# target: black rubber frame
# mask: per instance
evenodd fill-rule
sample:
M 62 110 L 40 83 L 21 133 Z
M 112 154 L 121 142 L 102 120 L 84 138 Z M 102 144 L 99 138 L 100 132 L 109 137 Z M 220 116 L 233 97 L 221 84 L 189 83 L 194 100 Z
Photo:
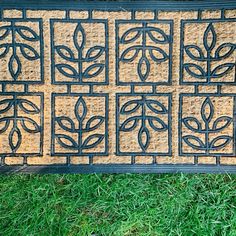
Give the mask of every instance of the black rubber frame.
M 101 164 L 91 165 L 72 165 L 68 166 L 62 165 L 48 165 L 42 166 L 38 165 L 32 166 L 6 166 L 0 167 L 0 174 L 9 174 L 20 173 L 29 174 L 33 173 L 38 174 L 64 174 L 87 173 L 138 173 L 142 174 L 153 173 L 205 173 L 232 174 L 236 174 L 236 166 L 222 165 L 221 166 L 217 165 L 194 165 L 190 164 L 186 165 L 182 164 L 158 164 L 154 165 L 130 164 L 121 164 L 105 165 Z
M 33 0 L 0 0 L 0 9 L 20 9 L 25 10 L 29 9 L 52 10 L 68 10 L 72 9 L 89 10 L 102 10 L 106 11 L 111 10 L 118 11 L 151 9 L 170 11 L 187 10 L 214 10 L 218 9 L 223 10 L 236 8 L 236 0 L 228 0 L 186 1 L 147 1 L 134 1 L 100 1 L 58 0 L 43 0 L 39 1 Z M 188 164 L 155 164 L 106 164 L 66 165 L 33 165 L 9 166 L 5 165 L 0 167 L 0 173 L 4 174 L 9 173 L 22 173 L 26 174 L 31 173 L 41 174 L 56 173 L 181 173 L 236 173 L 236 165 L 221 165 L 219 162 L 214 165 Z

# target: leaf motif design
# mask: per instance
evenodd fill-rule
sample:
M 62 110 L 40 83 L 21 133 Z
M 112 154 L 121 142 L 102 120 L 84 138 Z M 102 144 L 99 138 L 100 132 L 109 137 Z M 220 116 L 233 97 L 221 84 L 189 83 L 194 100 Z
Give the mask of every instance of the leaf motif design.
M 149 117 L 148 120 L 150 127 L 154 130 L 159 132 L 162 131 L 166 131 L 168 128 L 169 127 L 165 124 L 166 123 L 159 118 L 157 117 Z
M 86 78 L 91 78 L 96 76 L 100 74 L 103 70 L 105 66 L 104 64 L 98 63 L 96 64 L 94 64 L 88 67 L 83 74 L 83 77 Z
M 145 127 L 142 126 L 139 131 L 138 136 L 138 142 L 143 152 L 145 152 L 149 145 L 150 137 L 149 130 Z
M 218 59 L 224 59 L 228 57 L 232 54 L 235 49 L 236 45 L 235 47 L 235 44 L 229 43 L 224 43 L 218 47 L 215 52 L 215 57 Z
M 166 114 L 168 112 L 166 108 L 163 104 L 156 100 L 149 99 L 145 101 L 146 104 L 148 108 L 152 111 L 157 114 Z
M 79 22 L 74 32 L 73 39 L 74 44 L 77 50 L 79 51 L 84 48 L 86 37 L 84 29 L 80 23 Z
M 21 124 L 23 129 L 29 133 L 36 133 L 40 132 L 40 127 L 33 119 L 29 118 L 25 118 L 21 119 Z
M 80 96 L 75 105 L 74 112 L 76 117 L 79 122 L 82 122 L 86 116 L 87 112 L 87 107 L 85 102 L 83 98 L 81 97 L 83 96 Z
M 35 60 L 39 58 L 40 57 L 38 53 L 34 48 L 30 46 L 25 44 L 21 44 L 20 47 L 21 52 L 24 57 L 29 60 Z
M 86 61 L 90 61 L 98 59 L 103 53 L 105 50 L 105 48 L 101 46 L 96 46 L 92 47 L 88 50 L 86 55 L 85 57 Z
M 1 118 L 0 121 L 0 134 L 4 133 L 8 128 L 10 124 L 10 119 L 5 118 Z
M 227 116 L 220 116 L 222 117 L 218 117 L 214 122 L 212 128 L 213 131 L 217 132 L 222 130 L 230 125 L 232 121 L 232 118 L 231 118 Z
M 187 128 L 191 130 L 191 131 L 198 132 L 202 130 L 202 126 L 200 122 L 194 117 L 187 117 L 183 119 L 183 122 Z
M 206 150 L 206 148 L 204 144 L 201 140 L 201 139 L 195 136 L 189 135 L 187 135 L 183 137 L 183 139 L 187 145 L 194 149 L 199 150 Z
M 138 125 L 138 121 L 139 121 L 137 117 L 131 117 L 127 119 L 126 119 L 122 124 L 120 128 L 120 131 L 127 132 L 134 130 L 137 126 Z
M 58 64 L 54 67 L 56 67 L 60 73 L 67 77 L 72 78 L 77 78 L 77 72 L 72 66 L 65 64 Z
M 213 78 L 218 78 L 223 76 L 224 75 L 225 75 L 232 70 L 235 65 L 234 63 L 226 63 L 218 66 L 212 71 L 211 76 Z
M 0 114 L 3 113 L 7 112 L 12 106 L 14 101 L 12 100 L 14 99 L 3 99 L 5 100 L 1 100 L 0 103 Z
M 78 146 L 74 139 L 67 135 L 61 134 L 57 134 L 55 135 L 56 139 L 60 145 L 64 148 L 75 150 L 79 149 L 78 148 Z
M 12 26 L 1 26 L 0 29 L 0 40 L 2 40 L 8 36 L 10 32 L 10 27 Z
M 100 116 L 95 116 L 91 117 L 87 122 L 86 125 L 86 131 L 91 131 L 95 130 L 99 127 L 101 126 L 101 125 L 104 121 L 105 120 L 104 117 Z
M 221 149 L 222 148 L 226 146 L 231 142 L 232 138 L 232 137 L 226 135 L 222 135 L 222 136 L 217 137 L 213 139 L 210 143 L 209 147 L 213 150 Z
M 19 107 L 25 112 L 29 114 L 36 114 L 40 113 L 40 110 L 37 105 L 30 101 L 25 99 L 19 99 L 18 102 Z
M 127 102 L 122 106 L 122 107 L 120 111 L 121 114 L 130 114 L 135 112 L 140 108 L 141 104 L 140 105 L 140 100 L 132 100 Z
M 1 44 L 0 47 L 0 58 L 2 58 L 6 56 L 9 51 L 10 47 L 9 48 L 9 44 Z
M 213 117 L 214 113 L 214 107 L 212 103 L 210 98 L 208 96 L 204 101 L 201 108 L 201 115 L 204 122 L 209 123 Z
M 142 28 L 138 27 L 134 28 L 133 28 L 126 31 L 122 36 L 120 40 L 120 43 L 125 44 L 127 44 L 133 42 L 140 37 L 142 30 Z
M 99 144 L 101 143 L 104 138 L 104 135 L 100 134 L 94 134 L 85 139 L 84 143 L 82 145 L 82 149 L 90 149 L 95 147 Z
M 17 151 L 21 144 L 22 140 L 22 136 L 21 132 L 18 127 L 13 127 L 10 132 L 9 135 L 8 140 L 9 138 L 9 144 L 12 151 L 14 154 Z
M 71 49 L 63 45 L 59 45 L 54 47 L 56 48 L 55 49 L 59 56 L 66 60 L 70 61 L 74 61 L 72 62 L 76 61 L 75 58 L 74 54 Z
M 134 46 L 131 47 L 125 50 L 124 51 L 121 56 L 120 59 L 121 61 L 126 62 L 130 62 L 135 61 L 133 60 L 137 57 L 140 50 L 138 49 Z
M 166 61 L 168 58 L 168 56 L 165 51 L 160 48 L 156 47 L 151 48 L 153 49 L 149 49 L 149 53 L 151 58 L 152 58 L 152 60 L 158 63 Z
M 21 63 L 18 56 L 13 54 L 10 58 L 8 65 L 9 69 L 9 71 L 13 79 L 16 80 L 21 72 Z
M 39 39 L 39 37 L 35 31 L 28 27 L 24 26 L 17 26 L 16 29 L 15 29 L 22 38 L 28 41 L 38 41 Z
M 149 60 L 145 57 L 142 56 L 139 61 L 138 63 L 138 67 L 137 68 L 138 74 L 141 80 L 144 82 L 147 78 L 149 74 L 150 70 L 150 64 Z
M 186 63 L 185 65 L 184 63 L 184 68 L 187 72 L 190 75 L 196 78 L 200 79 L 204 79 L 206 75 L 204 71 L 201 66 L 200 66 L 196 64 L 190 63 Z
M 164 44 L 169 42 L 169 38 L 168 37 L 163 30 L 159 29 L 160 28 L 151 27 L 147 27 L 147 33 L 151 40 L 156 43 L 160 44 Z
M 203 42 L 204 46 L 207 51 L 211 51 L 215 46 L 216 44 L 216 33 L 214 29 L 214 27 L 212 23 L 210 23 L 207 27 L 204 33 Z
M 56 120 L 61 128 L 69 132 L 76 132 L 75 128 L 75 124 L 74 124 L 73 120 L 68 117 L 64 116 L 60 116 L 62 117 L 57 117 Z
M 194 60 L 198 60 L 199 61 L 204 59 L 204 55 L 201 48 L 195 45 L 188 45 L 184 47 L 185 49 L 185 51 L 190 58 Z

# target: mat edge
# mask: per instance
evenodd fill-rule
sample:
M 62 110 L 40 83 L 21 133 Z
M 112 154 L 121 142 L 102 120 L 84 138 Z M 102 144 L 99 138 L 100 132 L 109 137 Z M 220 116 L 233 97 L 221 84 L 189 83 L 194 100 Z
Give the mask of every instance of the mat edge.
M 71 0 L 67 1 L 59 0 L 61 1 L 55 0 L 47 1 L 43 0 L 39 1 L 33 0 L 26 0 L 22 1 L 18 0 L 0 0 L 1 8 L 22 8 L 29 9 L 33 8 L 42 9 L 61 9 L 59 8 L 68 9 L 83 9 L 108 10 L 106 11 L 113 10 L 119 10 L 123 11 L 128 10 L 153 10 L 153 8 L 159 8 L 156 10 L 192 10 L 197 9 L 210 10 L 219 9 L 217 8 L 229 9 L 236 8 L 236 0 L 225 0 L 224 2 L 220 0 L 196 1 L 176 1 L 172 0 L 168 1 L 149 1 L 147 5 L 147 1 L 124 1 L 120 2 L 108 1 L 98 1 L 96 0 L 92 2 L 90 1 L 75 1 Z
M 52 165 L 18 166 L 4 166 L 0 167 L 0 174 L 17 174 L 15 173 L 30 174 L 32 173 L 37 174 L 74 174 L 79 173 L 83 174 L 100 173 L 135 173 L 146 174 L 169 173 L 185 173 L 192 174 L 196 173 L 217 174 L 236 174 L 236 165 L 195 165 L 187 164 L 189 165 L 177 164 L 170 164 L 144 165 L 140 165 L 136 164 L 132 165 L 128 164 L 118 164 L 108 165 L 104 164 L 90 165 L 84 165 L 72 165 L 68 166 L 58 165 Z

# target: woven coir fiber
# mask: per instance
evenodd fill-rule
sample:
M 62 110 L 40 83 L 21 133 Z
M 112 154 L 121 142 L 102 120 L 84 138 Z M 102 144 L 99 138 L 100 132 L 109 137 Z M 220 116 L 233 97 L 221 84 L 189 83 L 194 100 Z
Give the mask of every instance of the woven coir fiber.
M 236 29 L 235 10 L 219 11 L 139 11 L 122 10 L 117 11 L 53 10 L 20 10 L 8 9 L 3 11 L 0 23 L 0 82 L 1 86 L 0 101 L 0 156 L 2 165 L 103 164 L 219 164 L 236 165 L 235 145 L 235 57 Z

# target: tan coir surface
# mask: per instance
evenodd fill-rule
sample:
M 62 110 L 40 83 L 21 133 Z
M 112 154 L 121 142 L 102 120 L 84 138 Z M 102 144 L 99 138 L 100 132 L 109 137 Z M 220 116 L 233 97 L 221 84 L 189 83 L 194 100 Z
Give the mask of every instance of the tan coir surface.
M 236 11 L 203 11 L 200 15 L 197 11 L 173 12 L 136 11 L 133 15 L 130 11 L 52 11 L 26 10 L 25 15 L 19 10 L 4 10 L 0 22 L 0 82 L 1 86 L 0 101 L 0 154 L 1 162 L 8 165 L 21 164 L 35 165 L 58 164 L 88 164 L 92 162 L 96 164 L 136 163 L 143 164 L 159 163 L 180 164 L 215 164 L 220 158 L 220 164 L 236 165 L 235 142 L 235 98 L 236 88 L 235 75 Z

